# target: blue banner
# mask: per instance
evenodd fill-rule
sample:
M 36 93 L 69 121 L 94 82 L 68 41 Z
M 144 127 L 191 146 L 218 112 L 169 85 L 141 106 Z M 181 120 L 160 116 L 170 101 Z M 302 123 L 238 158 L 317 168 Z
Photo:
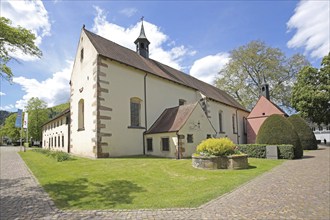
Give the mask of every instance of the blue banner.
M 15 127 L 21 128 L 22 126 L 22 110 L 20 109 L 18 109 L 17 114 L 15 125 Z

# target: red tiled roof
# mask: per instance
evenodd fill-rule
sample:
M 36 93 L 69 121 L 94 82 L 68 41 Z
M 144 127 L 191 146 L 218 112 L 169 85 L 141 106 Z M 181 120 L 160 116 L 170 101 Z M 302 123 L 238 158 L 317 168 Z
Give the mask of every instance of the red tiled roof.
M 164 111 L 146 133 L 147 134 L 160 133 L 171 132 L 175 132 L 180 130 L 186 122 L 195 108 L 197 104 L 197 103 L 193 104 L 183 105 L 179 106 L 165 109 Z
M 248 111 L 232 97 L 225 92 L 211 85 L 201 81 L 191 76 L 152 59 L 147 59 L 141 56 L 136 52 L 108 40 L 85 29 L 83 29 L 85 33 L 88 37 L 100 55 L 124 64 L 141 70 L 146 72 L 174 82 L 194 89 L 200 91 L 202 94 L 211 99 L 229 106 L 243 110 L 244 111 Z

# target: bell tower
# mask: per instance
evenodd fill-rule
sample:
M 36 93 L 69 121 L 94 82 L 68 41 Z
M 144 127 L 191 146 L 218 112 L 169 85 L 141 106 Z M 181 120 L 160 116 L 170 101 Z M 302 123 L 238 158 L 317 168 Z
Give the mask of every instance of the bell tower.
M 137 53 L 145 58 L 149 58 L 149 45 L 150 43 L 147 38 L 145 34 L 143 23 L 144 16 L 143 18 L 142 16 L 141 21 L 141 29 L 139 37 L 136 39 L 134 43 L 136 44 L 136 51 Z
M 266 99 L 270 100 L 269 85 L 269 83 L 268 85 L 265 81 L 261 86 L 260 93 L 260 95 L 265 97 Z

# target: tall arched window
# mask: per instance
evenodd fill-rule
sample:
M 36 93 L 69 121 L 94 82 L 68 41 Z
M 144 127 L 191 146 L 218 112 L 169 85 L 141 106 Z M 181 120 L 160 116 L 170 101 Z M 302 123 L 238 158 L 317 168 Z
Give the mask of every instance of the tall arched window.
M 130 99 L 130 114 L 131 126 L 133 127 L 137 127 L 141 126 L 141 99 L 135 97 Z
M 80 99 L 79 103 L 78 104 L 78 130 L 84 130 L 84 99 Z

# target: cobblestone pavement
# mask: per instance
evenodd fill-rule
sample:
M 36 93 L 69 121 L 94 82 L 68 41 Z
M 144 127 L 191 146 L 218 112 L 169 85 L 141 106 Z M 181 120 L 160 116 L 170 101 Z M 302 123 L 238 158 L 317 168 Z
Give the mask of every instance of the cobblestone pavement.
M 115 219 L 314 219 L 312 220 L 330 219 L 330 147 L 322 147 L 320 150 L 307 152 L 303 159 L 299 160 L 286 161 L 281 165 L 247 183 L 232 192 L 228 193 L 197 208 L 189 209 L 132 210 L 134 211 L 119 210 L 117 211 L 66 211 L 58 210 L 48 196 L 35 179 L 17 153 L 19 149 L 14 147 L 0 147 L 1 164 L 0 187 L 0 219 Z

